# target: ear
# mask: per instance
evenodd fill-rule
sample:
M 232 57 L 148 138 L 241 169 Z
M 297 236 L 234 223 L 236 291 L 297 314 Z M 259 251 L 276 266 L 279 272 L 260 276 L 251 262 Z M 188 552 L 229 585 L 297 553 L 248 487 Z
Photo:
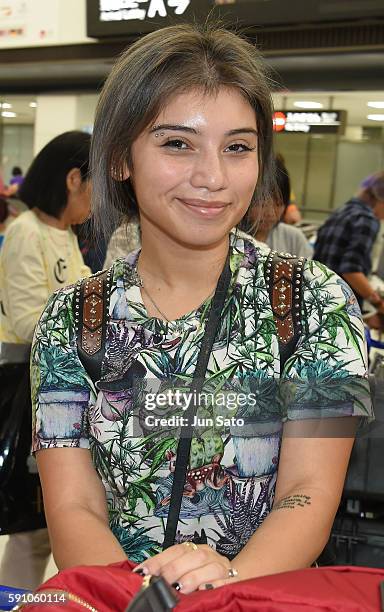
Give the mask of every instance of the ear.
M 111 175 L 114 180 L 122 182 L 130 178 L 130 171 L 126 162 L 124 162 L 121 168 L 113 165 L 111 168 Z
M 80 172 L 79 168 L 72 168 L 68 173 L 66 177 L 66 184 L 68 192 L 72 194 L 78 192 L 81 187 L 83 181 L 82 180 L 81 172 Z

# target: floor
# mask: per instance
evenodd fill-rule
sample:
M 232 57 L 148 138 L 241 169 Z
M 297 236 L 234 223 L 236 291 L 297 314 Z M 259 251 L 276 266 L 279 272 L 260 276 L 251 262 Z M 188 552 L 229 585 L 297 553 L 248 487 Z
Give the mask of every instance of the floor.
M 57 569 L 54 561 L 52 555 L 47 569 L 45 577 L 45 580 L 57 573 Z M 1 536 L 0 539 L 0 558 L 2 557 L 3 551 L 7 540 L 7 536 Z

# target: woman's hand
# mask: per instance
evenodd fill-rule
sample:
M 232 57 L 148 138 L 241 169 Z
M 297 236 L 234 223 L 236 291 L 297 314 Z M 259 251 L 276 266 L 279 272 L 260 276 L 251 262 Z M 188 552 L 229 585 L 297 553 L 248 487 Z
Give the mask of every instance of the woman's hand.
M 199 589 L 210 589 L 241 579 L 227 558 L 219 554 L 207 545 L 196 545 L 190 542 L 186 542 L 171 547 L 137 566 L 134 571 L 145 574 L 160 575 L 177 590 L 187 594 Z

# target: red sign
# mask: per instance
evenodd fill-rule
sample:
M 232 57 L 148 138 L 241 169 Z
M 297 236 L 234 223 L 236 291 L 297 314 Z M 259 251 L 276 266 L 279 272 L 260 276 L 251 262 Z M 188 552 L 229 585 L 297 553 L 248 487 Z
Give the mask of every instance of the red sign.
M 277 132 L 283 131 L 285 127 L 286 121 L 286 114 L 280 111 L 276 111 L 273 115 L 273 130 Z
M 275 111 L 273 115 L 273 129 L 275 132 L 294 133 L 341 133 L 345 124 L 346 111 L 323 110 L 325 111 Z

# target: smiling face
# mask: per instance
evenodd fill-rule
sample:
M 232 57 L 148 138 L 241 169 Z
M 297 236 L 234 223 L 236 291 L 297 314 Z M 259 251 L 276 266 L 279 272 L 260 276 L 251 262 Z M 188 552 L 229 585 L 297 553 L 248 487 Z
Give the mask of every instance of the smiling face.
M 222 87 L 216 96 L 204 95 L 199 90 L 192 90 L 174 97 L 165 107 L 155 121 L 137 138 L 132 147 L 132 171 L 130 175 L 140 212 L 142 234 L 174 241 L 190 248 L 208 247 L 226 240 L 229 232 L 243 217 L 249 206 L 257 183 L 258 168 L 256 118 L 254 110 L 237 90 Z

